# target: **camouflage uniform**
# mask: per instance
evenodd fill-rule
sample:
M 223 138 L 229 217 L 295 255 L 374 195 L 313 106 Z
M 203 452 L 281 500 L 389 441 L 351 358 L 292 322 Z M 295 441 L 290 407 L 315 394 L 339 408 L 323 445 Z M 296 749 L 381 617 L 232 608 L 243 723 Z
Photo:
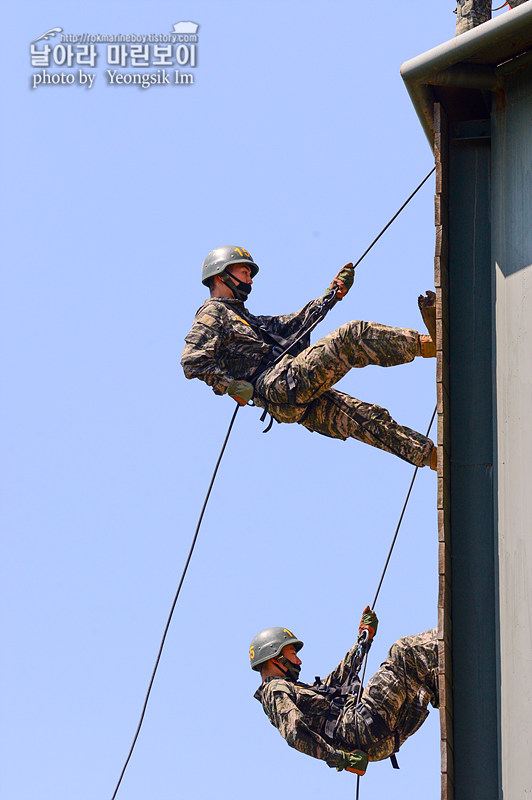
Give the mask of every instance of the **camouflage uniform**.
M 358 703 L 355 695 L 348 695 L 332 738 L 326 736 L 324 730 L 330 701 L 312 685 L 279 677 L 268 677 L 254 695 L 261 703 L 270 721 L 291 746 L 303 753 L 326 761 L 333 768 L 341 763 L 343 752 L 359 749 L 365 752 L 371 761 L 384 760 L 399 748 L 421 725 L 429 713 L 427 707 L 429 702 L 438 707 L 436 669 L 438 660 L 437 631 L 433 629 L 417 635 L 401 638 L 391 647 L 387 658 L 366 686 Z M 348 677 L 356 649 L 356 644 L 324 682 L 330 686 L 341 685 Z
M 217 297 L 208 299 L 198 311 L 192 329 L 186 337 L 181 362 L 187 378 L 200 378 L 213 388 L 215 394 L 225 394 L 232 379 L 255 381 L 254 405 L 268 410 L 277 421 L 289 423 L 298 422 L 311 431 L 342 440 L 352 437 L 392 453 L 418 466 L 426 465 L 434 444 L 429 438 L 395 422 L 387 410 L 377 405 L 364 403 L 331 387 L 352 368 L 370 365 L 391 366 L 412 361 L 417 354 L 418 335 L 415 330 L 390 327 L 371 322 L 351 321 L 311 346 L 309 334 L 276 364 L 262 369 L 272 355 L 273 345 L 263 337 L 258 329 L 263 325 L 273 334 L 287 338 L 298 331 L 308 316 L 321 305 L 322 297 L 310 302 L 297 313 L 281 316 L 253 316 L 238 299 Z
M 457 36 L 491 19 L 492 0 L 458 0 L 458 4 L 456 10 L 457 15 L 456 32 Z

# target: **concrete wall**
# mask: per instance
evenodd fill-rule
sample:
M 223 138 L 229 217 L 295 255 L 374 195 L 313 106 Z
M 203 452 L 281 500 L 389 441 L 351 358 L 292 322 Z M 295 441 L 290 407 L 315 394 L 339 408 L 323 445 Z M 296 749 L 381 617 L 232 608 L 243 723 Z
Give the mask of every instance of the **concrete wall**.
M 494 276 L 494 338 L 495 400 L 494 404 L 495 490 L 499 596 L 499 715 L 501 795 L 507 800 L 532 797 L 532 66 L 508 77 L 505 90 L 495 97 L 492 126 L 492 250 Z

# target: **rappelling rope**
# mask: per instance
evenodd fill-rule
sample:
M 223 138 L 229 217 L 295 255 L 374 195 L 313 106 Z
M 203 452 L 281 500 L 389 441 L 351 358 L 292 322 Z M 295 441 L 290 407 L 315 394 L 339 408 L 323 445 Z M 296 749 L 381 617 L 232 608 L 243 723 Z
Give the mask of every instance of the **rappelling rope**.
M 414 470 L 410 484 L 395 531 L 388 554 L 378 585 L 371 608 L 374 610 L 391 557 L 398 535 L 406 510 L 417 474 L 420 466 L 416 466 Z M 358 690 L 356 706 L 359 704 L 362 693 L 369 651 L 369 647 L 367 647 L 364 654 L 362 662 L 362 674 Z M 437 405 L 434 409 L 430 422 L 428 426 L 426 435 L 428 438 L 437 410 Z M 359 800 L 360 776 L 357 776 L 356 796 L 356 800 Z
M 140 717 L 134 737 L 114 791 L 110 800 L 115 800 L 120 786 L 140 733 L 157 670 L 159 665 L 168 631 L 181 589 L 196 543 L 204 514 L 219 467 L 240 406 L 238 402 L 233 414 L 220 452 L 210 482 L 199 517 L 188 555 L 185 564 L 166 624 L 143 704 Z M 433 167 L 427 175 L 405 201 L 356 262 L 354 268 L 361 262 L 381 237 L 437 168 Z M 314 328 L 322 320 L 318 320 L 311 328 L 306 330 L 305 334 Z M 414 479 L 418 468 L 416 467 Z M 296 343 L 292 342 L 291 347 Z
M 428 179 L 435 171 L 437 167 L 433 167 L 426 176 L 405 201 L 403 204 L 371 243 L 366 250 L 354 264 L 355 269 L 361 261 L 362 261 L 372 248 L 385 232 L 422 187 Z
M 186 561 L 164 630 L 158 653 L 152 673 L 142 709 L 139 721 L 131 746 L 113 794 L 111 800 L 115 798 L 137 741 L 144 718 L 149 698 L 161 657 L 166 638 L 181 589 L 195 546 L 204 514 L 219 467 L 237 414 L 241 406 L 237 404 L 233 414 L 220 451 L 200 513 L 195 531 Z
M 394 535 L 387 558 L 385 564 L 372 605 L 372 609 L 374 610 L 380 591 L 389 563 L 397 538 L 411 493 L 419 468 L 420 467 L 416 465 L 401 513 Z M 434 409 L 427 431 L 426 436 L 427 438 L 429 434 L 437 411 L 437 405 Z

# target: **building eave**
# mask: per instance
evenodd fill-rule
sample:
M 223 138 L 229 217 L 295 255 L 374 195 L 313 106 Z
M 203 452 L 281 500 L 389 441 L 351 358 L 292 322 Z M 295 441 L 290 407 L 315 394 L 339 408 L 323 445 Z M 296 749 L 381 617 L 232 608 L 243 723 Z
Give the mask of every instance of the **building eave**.
M 401 68 L 401 74 L 431 147 L 433 143 L 434 130 L 433 107 L 435 101 L 441 101 L 447 87 L 483 91 L 494 91 L 501 85 L 505 75 L 528 64 L 532 59 L 532 2 L 527 2 L 440 45 L 405 62 Z

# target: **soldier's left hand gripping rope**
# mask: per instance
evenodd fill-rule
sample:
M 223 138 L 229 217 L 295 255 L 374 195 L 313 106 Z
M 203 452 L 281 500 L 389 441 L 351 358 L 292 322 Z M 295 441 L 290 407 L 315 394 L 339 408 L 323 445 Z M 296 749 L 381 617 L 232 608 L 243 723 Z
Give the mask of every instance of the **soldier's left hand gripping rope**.
M 347 771 L 355 774 L 358 776 L 363 776 L 366 772 L 368 761 L 369 760 L 367 754 L 360 750 L 356 750 L 350 753 L 348 752 L 343 753 L 343 760 L 341 764 L 336 767 L 337 771 L 341 771 L 345 769 Z

